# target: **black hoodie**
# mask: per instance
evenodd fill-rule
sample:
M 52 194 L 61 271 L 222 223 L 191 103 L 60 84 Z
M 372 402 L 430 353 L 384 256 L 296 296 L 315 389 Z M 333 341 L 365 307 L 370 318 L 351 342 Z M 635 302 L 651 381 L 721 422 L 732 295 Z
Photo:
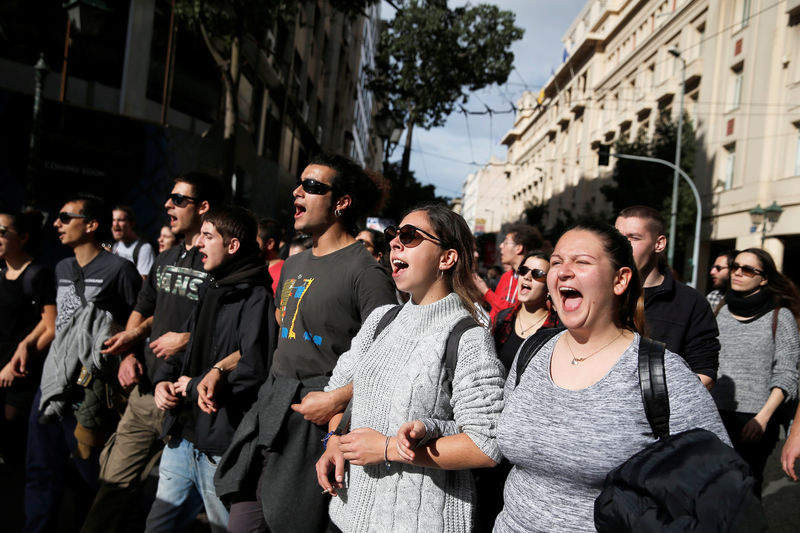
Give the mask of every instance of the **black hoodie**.
M 218 456 L 225 451 L 241 418 L 256 398 L 258 389 L 266 377 L 277 337 L 277 332 L 270 278 L 267 267 L 252 253 L 242 253 L 213 271 L 200 288 L 199 301 L 190 322 L 191 339 L 184 354 L 171 357 L 157 372 L 153 382 L 174 381 L 184 374 L 191 377 L 186 396 L 178 407 L 170 410 L 165 419 L 163 434 L 188 439 L 199 451 Z M 224 376 L 225 386 L 215 395 L 219 411 L 210 415 L 201 411 L 197 405 L 197 386 L 212 366 L 237 350 L 242 353 L 237 368 Z

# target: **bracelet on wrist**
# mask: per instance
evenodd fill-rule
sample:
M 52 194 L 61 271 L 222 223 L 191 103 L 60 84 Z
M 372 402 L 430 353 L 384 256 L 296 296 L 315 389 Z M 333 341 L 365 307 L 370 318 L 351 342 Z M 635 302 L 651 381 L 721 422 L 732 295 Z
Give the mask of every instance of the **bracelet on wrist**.
M 391 467 L 391 463 L 388 459 L 388 449 L 391 437 L 387 435 L 385 443 L 384 456 L 384 461 L 387 473 L 388 473 Z
M 211 369 L 211 370 L 215 370 L 219 371 L 221 375 L 224 375 L 226 373 L 224 369 L 220 366 L 216 365 L 213 365 Z
M 324 450 L 326 450 L 329 439 L 333 436 L 340 436 L 340 432 L 339 434 L 336 430 L 332 431 L 329 431 L 321 440 L 323 447 Z

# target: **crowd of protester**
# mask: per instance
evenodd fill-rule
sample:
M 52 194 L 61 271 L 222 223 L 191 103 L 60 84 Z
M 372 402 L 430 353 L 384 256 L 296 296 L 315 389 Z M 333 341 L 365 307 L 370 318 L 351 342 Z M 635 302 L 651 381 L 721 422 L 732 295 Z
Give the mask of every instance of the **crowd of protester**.
M 1 449 L 4 468 L 24 471 L 25 532 L 56 531 L 65 488 L 71 487 L 76 525 L 83 532 L 186 531 L 201 511 L 214 532 L 569 531 L 639 530 L 647 524 L 764 524 L 760 503 L 764 466 L 785 426 L 788 436 L 781 458 L 785 473 L 797 481 L 794 463 L 800 456 L 800 426 L 790 424 L 797 410 L 800 302 L 796 288 L 763 249 L 721 252 L 711 267 L 712 290 L 706 297 L 676 279 L 663 257 L 667 245 L 662 217 L 652 208 L 634 205 L 620 212 L 614 225 L 578 223 L 551 246 L 534 226 L 510 225 L 500 245 L 500 261 L 486 278 L 478 274 L 474 239 L 462 217 L 440 205 L 413 206 L 399 223 L 381 232 L 358 225 L 382 203 L 381 192 L 373 177 L 348 158 L 324 154 L 310 160 L 292 194 L 295 238 L 287 239 L 278 220 L 258 219 L 244 208 L 218 204 L 224 194 L 218 179 L 194 171 L 177 177 L 164 205 L 168 223 L 161 228 L 156 247 L 137 234 L 135 210 L 84 193 L 68 198 L 52 222 L 60 242 L 73 253 L 51 269 L 36 261 L 44 222 L 35 212 L 0 211 L 0 398 L 3 404 Z M 646 493 L 659 512 L 639 512 L 616 476 L 634 476 L 646 454 L 671 458 L 678 452 L 685 463 L 698 462 L 690 486 L 677 495 Z M 159 475 L 155 496 L 142 489 L 155 466 Z M 648 471 L 648 482 L 657 485 L 678 474 Z

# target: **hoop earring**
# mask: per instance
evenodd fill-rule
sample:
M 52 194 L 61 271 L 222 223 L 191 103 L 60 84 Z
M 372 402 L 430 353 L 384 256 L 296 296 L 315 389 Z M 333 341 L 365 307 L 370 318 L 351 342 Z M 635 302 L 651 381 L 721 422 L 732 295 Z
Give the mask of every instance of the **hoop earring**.
M 338 209 L 337 208 L 334 212 L 335 216 L 337 217 L 341 217 L 342 215 L 342 211 Z

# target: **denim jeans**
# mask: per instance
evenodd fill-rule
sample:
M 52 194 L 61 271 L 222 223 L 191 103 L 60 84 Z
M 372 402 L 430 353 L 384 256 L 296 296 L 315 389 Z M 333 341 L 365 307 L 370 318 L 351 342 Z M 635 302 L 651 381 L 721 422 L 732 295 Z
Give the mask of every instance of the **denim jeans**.
M 55 526 L 64 489 L 69 479 L 69 462 L 73 463 L 82 479 L 73 481 L 78 484 L 75 491 L 76 502 L 75 519 L 81 524 L 97 489 L 99 470 L 99 449 L 93 449 L 89 458 L 81 459 L 76 452 L 77 441 L 74 435 L 77 420 L 71 413 L 61 419 L 51 423 L 38 423 L 38 407 L 41 395 L 40 391 L 36 394 L 29 418 L 26 469 L 25 501 L 26 523 L 24 531 L 28 533 L 37 533 L 47 531 Z
M 155 501 L 147 518 L 146 533 L 162 532 L 167 533 L 185 530 L 204 506 L 212 532 L 226 532 L 229 512 L 216 494 L 214 484 L 214 475 L 221 456 L 210 456 L 196 449 L 191 442 L 181 439 L 177 445 L 173 442 L 164 449 L 159 467 L 159 482 Z

